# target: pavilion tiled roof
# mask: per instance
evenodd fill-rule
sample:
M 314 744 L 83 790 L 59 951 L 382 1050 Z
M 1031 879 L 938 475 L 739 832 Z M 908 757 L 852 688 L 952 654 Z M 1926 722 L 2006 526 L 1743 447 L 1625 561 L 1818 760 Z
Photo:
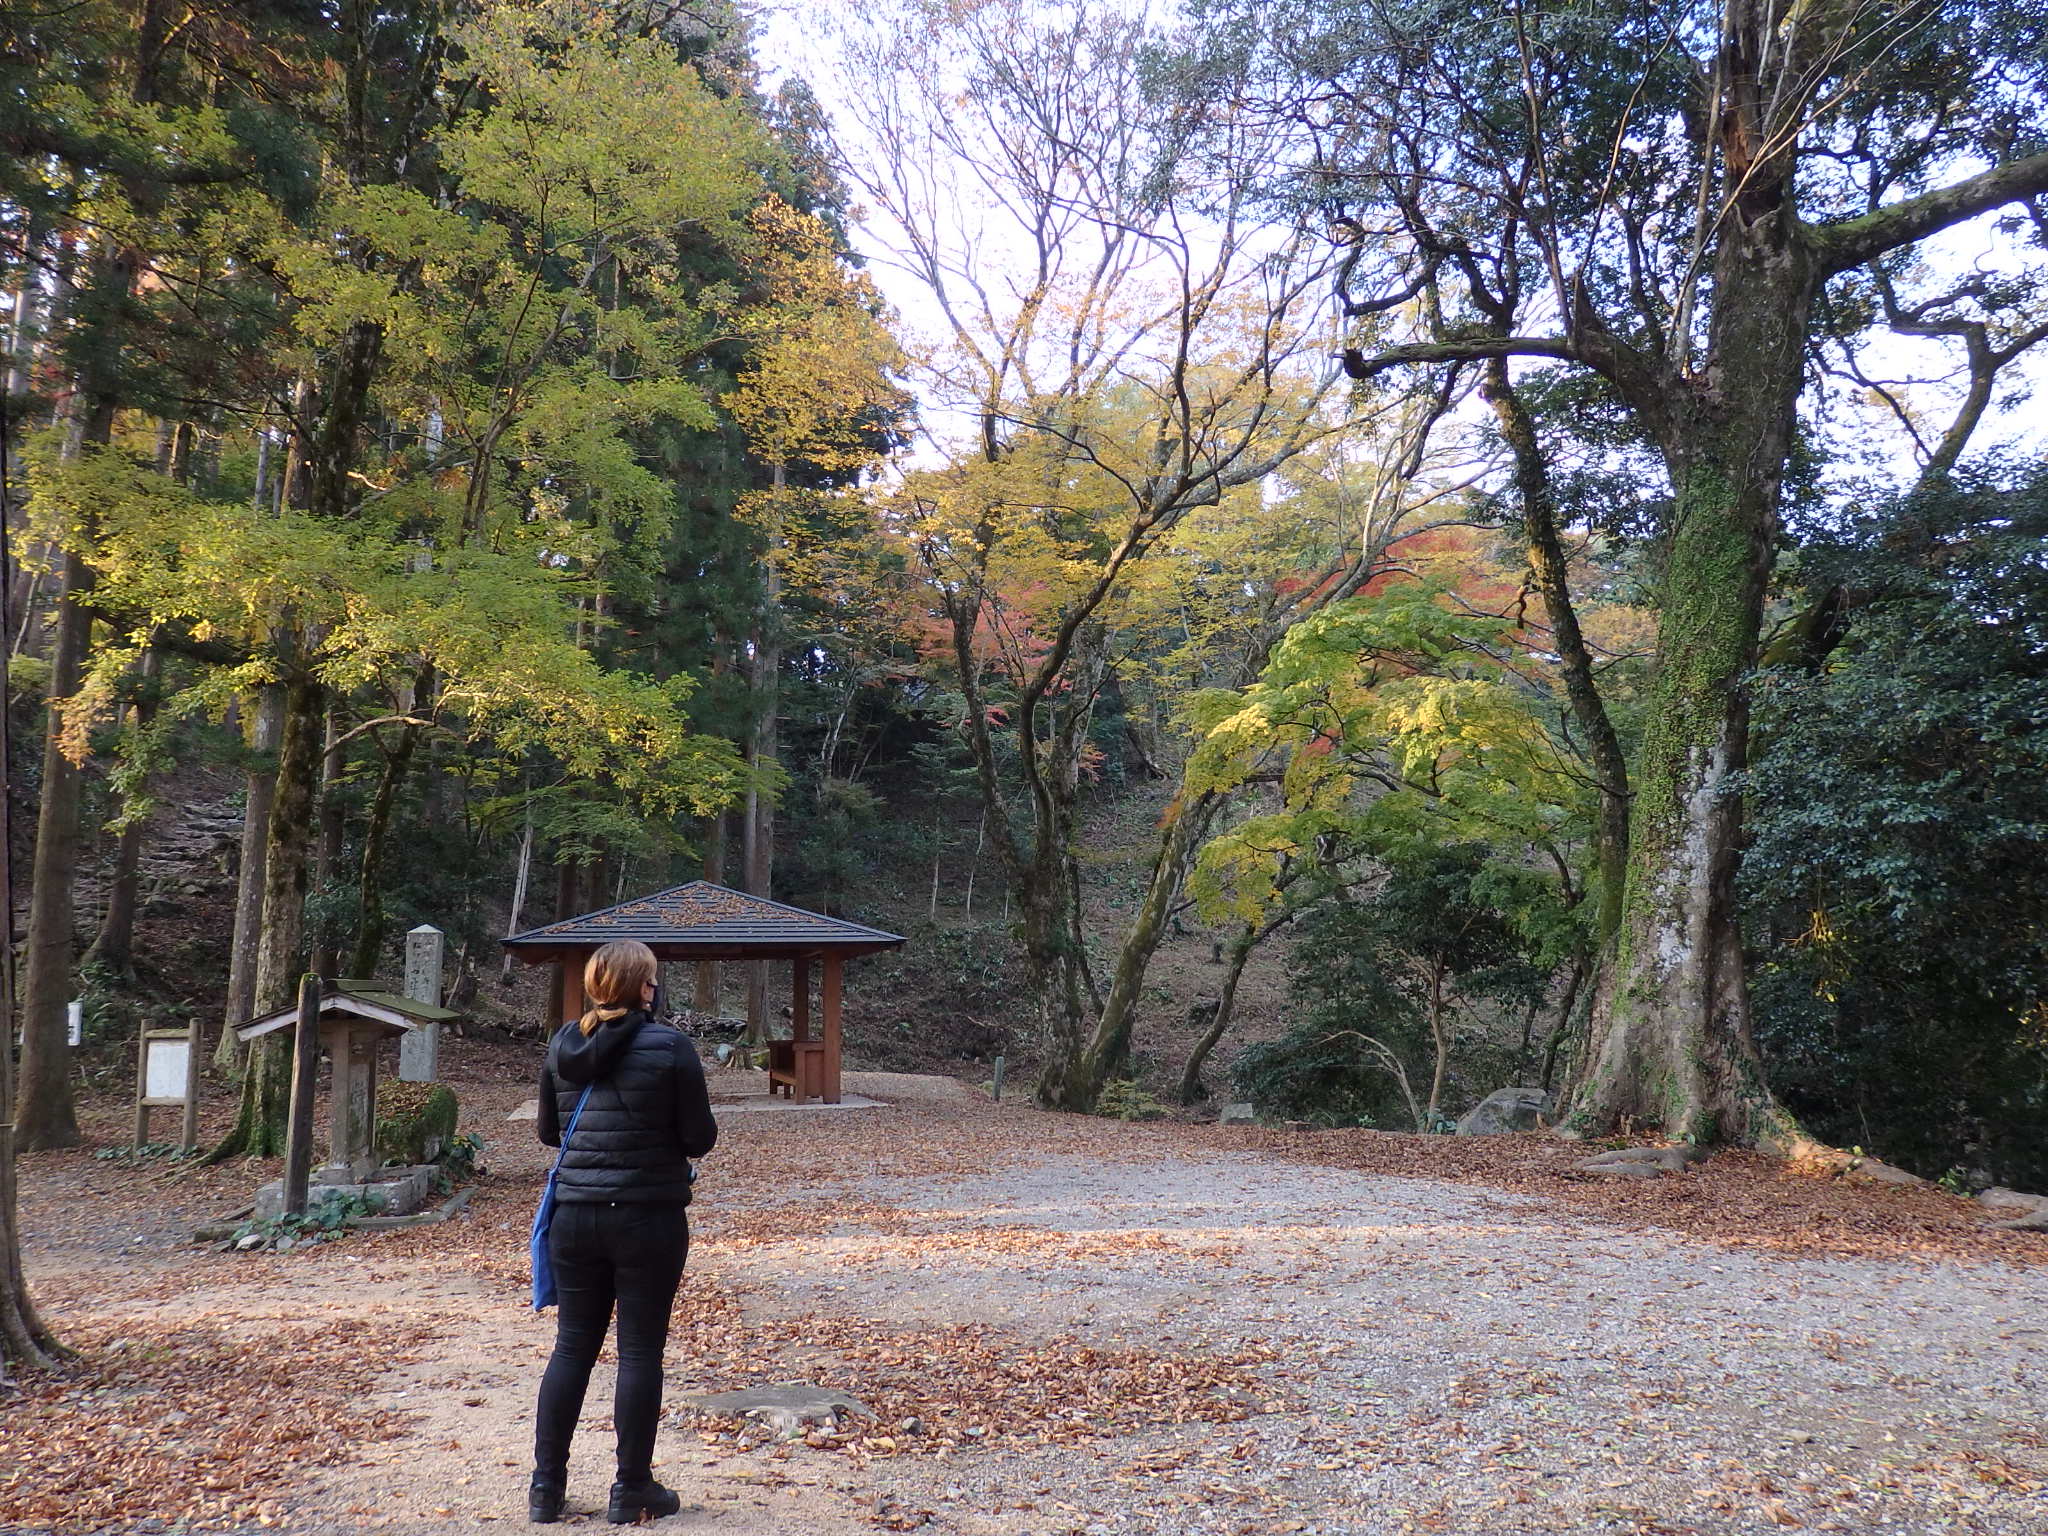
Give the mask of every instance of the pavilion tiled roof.
M 667 959 L 719 959 L 820 954 L 854 955 L 898 947 L 906 941 L 899 935 L 734 890 L 706 881 L 696 881 L 588 914 L 539 927 L 500 942 L 521 959 L 540 960 L 618 940 L 639 940 Z

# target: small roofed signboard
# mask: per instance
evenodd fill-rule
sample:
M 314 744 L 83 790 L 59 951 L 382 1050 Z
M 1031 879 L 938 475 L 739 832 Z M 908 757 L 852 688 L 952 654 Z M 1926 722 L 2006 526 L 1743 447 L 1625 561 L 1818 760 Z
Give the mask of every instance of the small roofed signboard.
M 329 1162 L 318 1171 L 318 1183 L 343 1186 L 361 1181 L 375 1168 L 374 1131 L 376 1120 L 375 1056 L 378 1042 L 460 1016 L 450 1010 L 392 992 L 373 981 L 341 979 L 322 991 L 318 1021 L 321 1042 L 331 1061 Z M 298 1013 L 296 1004 L 253 1019 L 236 1031 L 247 1042 L 293 1025 Z
M 387 1036 L 398 1036 L 429 1021 L 448 1021 L 460 1016 L 455 1012 L 389 991 L 376 982 L 342 979 L 331 983 L 323 994 L 321 1012 L 323 1031 L 330 1016 L 358 1018 Z M 292 1025 L 298 1012 L 295 1004 L 258 1017 L 237 1029 L 238 1038 L 246 1042 Z

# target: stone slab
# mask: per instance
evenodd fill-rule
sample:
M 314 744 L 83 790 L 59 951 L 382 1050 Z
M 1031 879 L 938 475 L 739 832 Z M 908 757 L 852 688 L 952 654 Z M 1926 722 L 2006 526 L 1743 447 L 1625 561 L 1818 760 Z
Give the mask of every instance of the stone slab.
M 312 1183 L 307 1191 L 309 1208 L 330 1196 L 359 1197 L 385 1216 L 407 1216 L 419 1210 L 431 1191 L 435 1169 L 432 1165 L 385 1169 L 378 1178 L 358 1183 Z M 275 1180 L 261 1186 L 255 1196 L 254 1215 L 259 1220 L 273 1219 L 284 1212 L 283 1180 Z
M 844 1392 L 807 1383 L 788 1383 L 685 1396 L 683 1400 L 705 1412 L 724 1416 L 754 1418 L 784 1430 L 807 1423 L 833 1423 L 843 1416 L 874 1418 L 874 1413 L 857 1399 Z

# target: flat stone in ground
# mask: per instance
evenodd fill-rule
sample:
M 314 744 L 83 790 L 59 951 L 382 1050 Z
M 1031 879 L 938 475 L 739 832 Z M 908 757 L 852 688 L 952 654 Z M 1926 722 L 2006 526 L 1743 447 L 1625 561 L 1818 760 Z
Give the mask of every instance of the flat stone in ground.
M 789 1383 L 686 1396 L 682 1400 L 708 1412 L 738 1417 L 787 1414 L 802 1422 L 828 1422 L 843 1414 L 871 1418 L 875 1415 L 859 1400 L 843 1392 L 806 1383 Z

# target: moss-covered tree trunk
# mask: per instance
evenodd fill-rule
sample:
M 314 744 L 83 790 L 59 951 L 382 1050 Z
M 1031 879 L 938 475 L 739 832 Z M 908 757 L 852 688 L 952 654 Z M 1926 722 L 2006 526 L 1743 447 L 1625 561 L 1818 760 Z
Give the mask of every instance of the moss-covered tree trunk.
M 224 1071 L 239 1069 L 242 1053 L 236 1029 L 251 1018 L 255 1010 L 255 957 L 261 921 L 265 863 L 276 774 L 275 755 L 282 730 L 285 698 L 284 688 L 275 684 L 263 687 L 256 696 L 244 785 L 245 805 L 226 1004 L 214 1064 Z
M 303 675 L 287 684 L 276 779 L 268 829 L 262 910 L 254 967 L 255 1012 L 261 1013 L 288 1004 L 300 973 L 313 808 L 320 751 L 324 689 Z M 211 1162 L 238 1155 L 269 1157 L 283 1155 L 290 1073 L 288 1035 L 275 1031 L 257 1041 L 246 1066 L 240 1110 L 235 1126 L 209 1156 Z
M 1205 790 L 1179 798 L 1169 812 L 1169 820 L 1140 909 L 1124 936 L 1108 992 L 1078 1066 L 1078 1084 L 1091 1106 L 1109 1080 L 1127 1064 L 1137 1005 L 1147 970 L 1162 938 L 1174 900 L 1222 802 L 1222 794 Z
M 1662 591 L 1656 676 L 1634 774 L 1629 859 L 1615 956 L 1598 998 L 1567 1125 L 1601 1134 L 1636 1124 L 1700 1144 L 1725 1140 L 1791 1152 L 1803 1139 L 1765 1082 L 1754 1040 L 1736 903 L 1742 805 L 1730 782 L 1745 766 L 1749 716 L 1746 681 L 1755 660 L 1775 535 L 1783 469 L 1791 452 L 1815 280 L 1814 262 L 1781 208 L 1766 206 L 1725 234 L 1717 265 L 1708 370 L 1685 386 L 1661 417 L 1659 434 L 1675 495 Z
M 1068 880 L 1072 818 L 1070 802 L 1058 809 L 1036 830 L 1032 855 L 1011 873 L 1011 887 L 1020 917 L 1016 932 L 1025 957 L 1027 988 L 1038 1004 L 1043 1063 L 1036 1091 L 1038 1102 L 1047 1107 L 1085 1112 L 1093 1109 L 1100 1085 L 1086 1059 L 1090 1013 L 1084 993 L 1081 956 L 1074 951 L 1079 940 L 1067 906 L 1074 884 Z

